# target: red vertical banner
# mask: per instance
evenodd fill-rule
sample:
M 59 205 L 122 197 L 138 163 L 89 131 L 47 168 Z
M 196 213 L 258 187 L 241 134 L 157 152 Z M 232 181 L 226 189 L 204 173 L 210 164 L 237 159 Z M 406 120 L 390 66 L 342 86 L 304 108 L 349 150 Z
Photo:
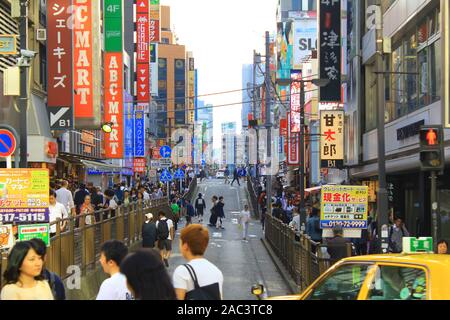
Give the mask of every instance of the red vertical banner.
M 288 138 L 287 139 L 287 164 L 290 166 L 298 166 L 300 163 L 299 142 L 299 134 L 291 132 L 291 115 L 292 114 L 288 113 L 288 117 L 287 126 L 288 126 L 287 131 Z
M 72 84 L 73 80 L 72 65 L 72 30 L 68 24 L 70 17 L 71 0 L 47 0 L 47 7 L 48 16 L 47 27 L 47 53 L 48 77 L 47 90 L 48 108 L 50 124 L 52 130 L 58 130 L 73 129 L 74 125 L 73 118 L 73 93 Z
M 113 122 L 113 129 L 111 133 L 105 136 L 105 152 L 106 158 L 115 159 L 123 159 L 124 152 L 123 105 L 123 58 L 122 53 L 113 53 L 107 52 L 105 55 L 104 69 L 105 67 L 105 74 L 104 113 L 105 122 Z
M 149 90 L 150 92 L 149 83 L 149 76 L 150 78 L 148 65 L 142 63 L 137 65 L 137 101 L 141 103 L 148 103 L 149 101 Z
M 74 84 L 74 88 L 75 95 L 74 99 L 75 115 L 76 118 L 94 118 L 93 97 L 93 47 L 93 35 L 92 6 L 91 1 L 81 0 L 73 0 L 73 28 L 74 34 L 73 45 Z
M 150 102 L 150 9 L 149 0 L 143 1 L 137 1 L 136 12 L 136 31 L 137 35 L 136 52 L 137 87 L 137 102 L 142 104 L 141 106 L 146 110 L 148 109 Z
M 149 20 L 149 12 L 145 13 L 137 13 L 136 17 L 137 43 L 137 63 L 149 63 L 149 57 L 150 49 L 149 45 L 150 41 L 149 42 L 150 37 Z

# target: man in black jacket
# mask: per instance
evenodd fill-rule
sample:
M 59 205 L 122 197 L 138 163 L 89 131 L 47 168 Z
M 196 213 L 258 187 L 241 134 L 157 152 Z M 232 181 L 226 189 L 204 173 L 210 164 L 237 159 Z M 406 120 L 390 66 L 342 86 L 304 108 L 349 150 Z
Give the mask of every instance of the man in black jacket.
M 153 215 L 152 213 L 148 213 L 144 216 L 146 216 L 146 220 L 143 225 L 142 228 L 142 237 L 143 241 L 142 242 L 143 248 L 153 248 L 155 247 L 155 243 L 157 240 L 157 231 L 155 222 L 153 222 Z
M 240 186 L 239 175 L 239 173 L 236 167 L 233 172 L 233 180 L 231 184 L 231 186 L 233 185 L 234 181 L 237 181 L 239 186 Z
M 333 228 L 333 233 L 334 237 L 327 241 L 327 249 L 332 265 L 340 260 L 349 256 L 348 251 L 348 246 L 351 242 L 343 237 L 343 229 L 340 227 Z

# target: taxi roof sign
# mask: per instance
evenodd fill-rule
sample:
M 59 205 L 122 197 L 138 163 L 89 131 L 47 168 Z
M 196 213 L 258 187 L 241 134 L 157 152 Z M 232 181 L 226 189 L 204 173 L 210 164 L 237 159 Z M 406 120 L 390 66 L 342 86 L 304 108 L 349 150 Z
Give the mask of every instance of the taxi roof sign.
M 424 237 L 420 238 L 410 237 L 404 237 L 403 240 L 403 253 L 433 253 L 433 238 L 431 237 Z

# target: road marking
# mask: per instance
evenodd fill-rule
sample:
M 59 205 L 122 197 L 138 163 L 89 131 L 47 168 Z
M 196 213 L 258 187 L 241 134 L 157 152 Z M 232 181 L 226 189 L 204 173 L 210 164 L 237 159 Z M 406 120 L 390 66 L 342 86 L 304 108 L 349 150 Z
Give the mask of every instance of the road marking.
M 249 235 L 250 238 L 257 238 L 257 235 Z
M 213 238 L 222 238 L 222 233 L 218 232 L 213 233 Z
M 232 219 L 232 223 L 236 225 L 238 224 L 238 219 Z

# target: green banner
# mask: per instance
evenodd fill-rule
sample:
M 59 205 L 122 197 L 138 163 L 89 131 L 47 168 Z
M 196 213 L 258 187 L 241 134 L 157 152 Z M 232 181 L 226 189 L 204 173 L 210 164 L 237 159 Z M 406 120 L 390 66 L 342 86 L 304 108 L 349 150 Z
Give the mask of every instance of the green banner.
M 160 5 L 160 0 L 150 0 L 150 4 L 153 5 Z
M 105 52 L 123 52 L 123 13 L 122 0 L 104 0 L 104 13 L 105 17 L 104 21 L 105 39 Z
M 19 241 L 27 241 L 35 238 L 40 239 L 42 239 L 46 244 L 48 247 L 50 244 L 50 228 L 49 224 L 34 224 L 32 225 L 19 225 L 18 227 Z

